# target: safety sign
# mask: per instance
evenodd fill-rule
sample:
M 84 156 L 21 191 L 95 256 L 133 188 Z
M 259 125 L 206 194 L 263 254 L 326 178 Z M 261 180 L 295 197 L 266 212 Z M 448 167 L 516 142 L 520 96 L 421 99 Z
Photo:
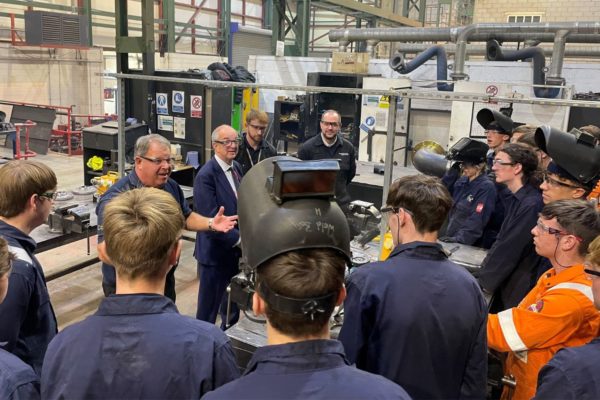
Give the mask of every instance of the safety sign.
M 184 102 L 185 104 L 184 96 L 184 92 L 182 91 L 173 91 L 172 94 L 172 111 L 175 113 L 184 113 Z
M 156 96 L 156 106 L 157 114 L 162 115 L 168 115 L 168 97 L 166 93 L 157 93 Z
M 173 131 L 173 117 L 170 116 L 158 115 L 158 129 L 160 130 L 169 131 Z
M 202 96 L 196 95 L 191 95 L 190 98 L 190 116 L 193 118 L 202 118 Z
M 178 117 L 174 117 L 174 137 L 180 139 L 185 139 L 185 123 L 186 119 L 184 118 Z

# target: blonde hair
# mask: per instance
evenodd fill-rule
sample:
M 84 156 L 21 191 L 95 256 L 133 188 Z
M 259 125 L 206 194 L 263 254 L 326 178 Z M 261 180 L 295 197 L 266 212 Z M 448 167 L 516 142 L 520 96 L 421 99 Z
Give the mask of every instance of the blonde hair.
M 107 254 L 115 266 L 118 276 L 130 279 L 148 277 L 153 278 L 159 276 L 170 253 L 178 241 L 185 223 L 181 208 L 173 196 L 163 190 L 154 188 L 140 188 L 124 192 L 109 202 L 106 207 L 103 227 Z
M 246 115 L 246 123 L 248 124 L 253 120 L 257 120 L 264 124 L 268 124 L 269 120 L 268 115 L 264 111 L 253 109 L 251 109 Z
M 600 236 L 597 236 L 590 244 L 588 248 L 588 251 L 587 260 L 592 263 L 596 265 L 600 265 Z
M 32 195 L 36 194 L 40 195 L 48 191 L 55 189 L 57 185 L 57 180 L 56 176 L 50 167 L 40 162 L 28 160 L 14 160 L 9 162 L 0 168 L 0 216 L 7 218 L 12 218 L 22 213 L 27 208 L 27 203 Z
M 13 253 L 9 251 L 7 242 L 4 238 L 0 237 L 0 278 L 3 277 L 10 272 L 11 268 L 11 262 L 17 258 Z

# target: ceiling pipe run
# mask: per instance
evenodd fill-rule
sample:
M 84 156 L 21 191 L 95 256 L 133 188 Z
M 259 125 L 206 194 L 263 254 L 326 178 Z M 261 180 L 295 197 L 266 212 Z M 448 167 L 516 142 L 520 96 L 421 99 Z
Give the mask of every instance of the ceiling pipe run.
M 565 50 L 564 56 L 568 58 L 583 58 L 600 57 L 600 46 L 580 46 L 568 45 Z M 417 54 L 431 47 L 433 44 L 423 43 L 402 43 L 397 45 L 395 51 L 404 55 L 411 54 Z M 469 43 L 466 51 L 468 55 L 479 56 L 486 56 L 486 45 Z M 452 43 L 447 43 L 439 46 L 443 46 L 447 54 L 454 54 L 456 50 L 456 44 Z M 506 51 L 515 51 L 520 49 L 516 46 L 508 45 L 502 45 L 503 49 Z M 549 55 L 552 51 L 552 47 L 542 46 L 536 46 L 543 50 L 545 55 Z
M 344 50 L 351 42 L 367 40 L 376 40 L 382 42 L 414 42 L 433 41 L 456 42 L 459 34 L 467 27 L 441 28 L 419 28 L 401 27 L 399 28 L 352 28 L 331 30 L 328 36 L 330 41 L 339 43 L 340 50 Z M 472 42 L 486 42 L 492 38 L 504 42 L 518 42 L 526 40 L 535 40 L 547 43 L 553 43 L 555 39 L 555 33 L 543 31 L 546 24 L 536 24 L 539 28 L 539 32 L 513 32 L 512 27 L 523 24 L 497 24 L 505 26 L 500 30 L 496 32 L 486 32 L 476 31 L 468 38 Z M 591 33 L 574 33 L 569 36 L 569 43 L 600 43 L 600 35 L 598 31 Z M 597 22 L 585 24 L 600 24 Z
M 461 80 L 469 78 L 464 69 L 467 43 L 473 40 L 479 34 L 490 35 L 497 40 L 503 40 L 499 37 L 508 30 L 513 34 L 523 34 L 522 40 L 529 39 L 536 39 L 541 40 L 536 36 L 542 33 L 550 33 L 553 35 L 554 49 L 559 53 L 561 45 L 564 51 L 564 42 L 557 44 L 556 39 L 557 33 L 564 36 L 561 40 L 565 39 L 566 35 L 587 34 L 597 35 L 597 41 L 600 41 L 600 22 L 555 22 L 542 24 L 536 23 L 516 23 L 502 24 L 488 23 L 474 24 L 463 27 L 457 37 L 456 42 L 457 46 L 455 56 L 454 68 L 451 76 L 453 80 Z M 558 54 L 553 53 L 553 57 Z

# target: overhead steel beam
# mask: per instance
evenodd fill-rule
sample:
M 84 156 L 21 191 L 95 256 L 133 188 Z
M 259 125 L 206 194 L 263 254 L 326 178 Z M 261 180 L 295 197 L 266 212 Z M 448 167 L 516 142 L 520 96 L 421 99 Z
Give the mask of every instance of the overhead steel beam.
M 364 13 L 394 26 L 403 25 L 403 26 L 418 27 L 422 26 L 421 22 L 402 16 L 393 14 L 388 10 L 375 7 L 352 0 L 313 0 L 312 2 L 315 6 L 319 3 L 327 4 L 341 7 L 347 10 L 357 12 Z

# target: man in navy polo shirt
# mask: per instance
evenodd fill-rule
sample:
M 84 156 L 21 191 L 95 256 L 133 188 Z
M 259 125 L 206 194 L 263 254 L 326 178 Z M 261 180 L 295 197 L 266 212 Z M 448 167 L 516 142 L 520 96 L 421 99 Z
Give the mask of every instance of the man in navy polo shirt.
M 188 205 L 182 190 L 178 183 L 170 177 L 173 167 L 173 162 L 170 155 L 170 142 L 162 136 L 157 134 L 151 134 L 138 138 L 135 145 L 135 166 L 132 173 L 122 178 L 100 197 L 96 210 L 98 218 L 98 253 L 102 263 L 103 282 L 102 286 L 106 296 L 115 293 L 115 271 L 104 251 L 103 236 L 104 208 L 114 197 L 121 193 L 135 188 L 148 187 L 159 188 L 171 194 L 178 203 L 184 216 L 187 229 L 193 231 L 204 231 L 211 230 L 223 232 L 227 232 L 234 227 L 237 216 L 227 217 L 223 215 L 223 209 L 218 210 L 214 218 L 207 218 L 192 211 Z M 173 268 L 168 274 L 165 285 L 165 295 L 175 301 L 175 281 Z

